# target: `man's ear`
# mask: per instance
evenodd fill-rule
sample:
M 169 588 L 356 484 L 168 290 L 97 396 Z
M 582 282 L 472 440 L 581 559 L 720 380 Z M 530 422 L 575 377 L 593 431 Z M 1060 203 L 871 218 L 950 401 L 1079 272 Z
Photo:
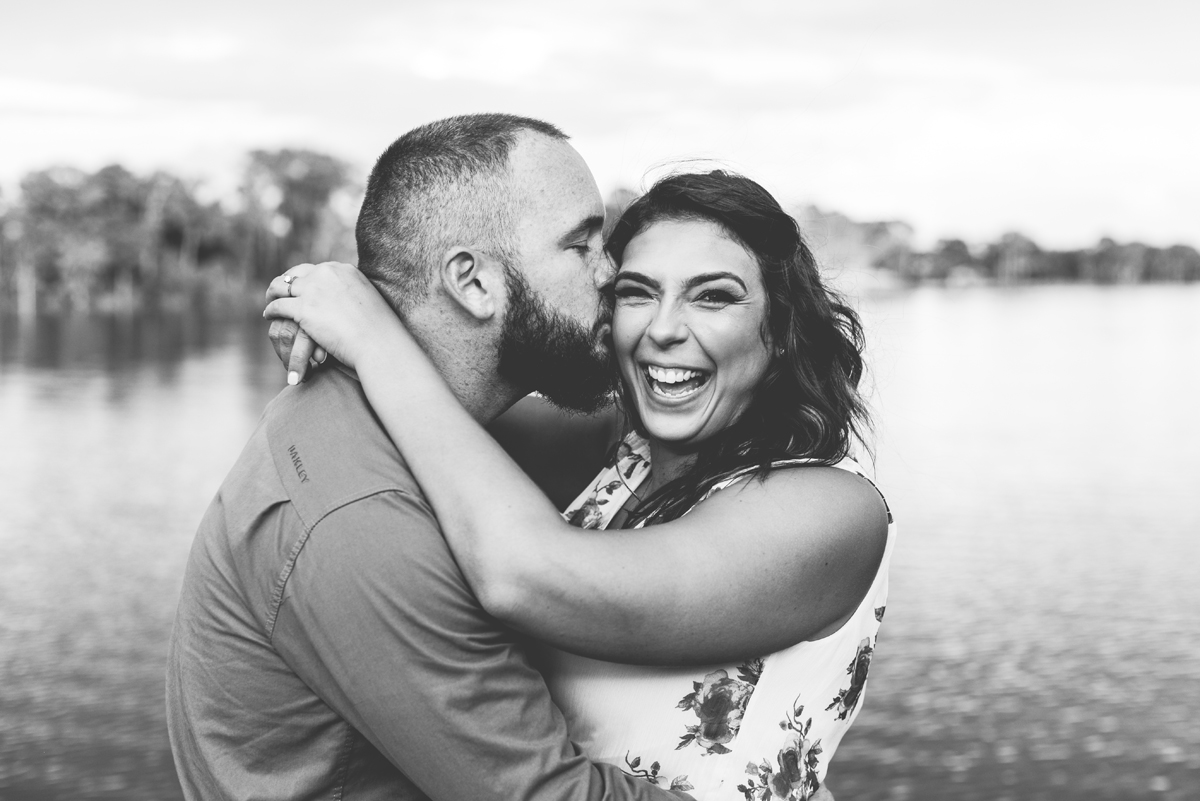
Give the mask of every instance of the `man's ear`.
M 502 306 L 504 293 L 503 264 L 477 249 L 464 246 L 454 246 L 446 251 L 441 265 L 439 279 L 446 294 L 468 314 L 480 321 L 491 320 Z

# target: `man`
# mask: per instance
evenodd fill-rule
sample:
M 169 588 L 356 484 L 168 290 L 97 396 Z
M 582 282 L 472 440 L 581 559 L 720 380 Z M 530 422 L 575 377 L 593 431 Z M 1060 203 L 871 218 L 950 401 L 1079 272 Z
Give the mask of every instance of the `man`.
M 669 799 L 677 796 L 577 754 L 540 678 L 512 636 L 481 611 L 442 539 L 436 521 L 404 462 L 374 418 L 355 379 L 339 370 L 326 370 L 275 398 L 201 523 L 189 561 L 170 649 L 167 683 L 169 733 L 186 798 L 483 799 Z M 469 411 L 486 423 L 533 389 L 578 409 L 592 406 L 606 391 L 604 355 L 591 331 L 598 312 L 596 284 L 607 268 L 599 248 L 604 209 L 590 171 L 560 131 L 545 123 L 500 114 L 448 119 L 410 131 L 384 152 L 371 175 L 356 231 L 361 269 L 390 301 Z

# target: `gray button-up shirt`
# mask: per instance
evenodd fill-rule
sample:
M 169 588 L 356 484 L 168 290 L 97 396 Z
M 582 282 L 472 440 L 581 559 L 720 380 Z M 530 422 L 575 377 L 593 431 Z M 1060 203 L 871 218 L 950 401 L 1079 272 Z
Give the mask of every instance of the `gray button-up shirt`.
M 334 369 L 276 397 L 203 519 L 191 551 L 170 648 L 166 691 L 170 739 L 185 796 L 189 799 L 504 799 L 673 799 L 678 797 L 607 765 L 590 763 L 569 741 L 561 715 L 514 635 L 486 614 L 475 600 L 440 533 L 435 517 L 399 454 L 371 412 L 356 380 Z

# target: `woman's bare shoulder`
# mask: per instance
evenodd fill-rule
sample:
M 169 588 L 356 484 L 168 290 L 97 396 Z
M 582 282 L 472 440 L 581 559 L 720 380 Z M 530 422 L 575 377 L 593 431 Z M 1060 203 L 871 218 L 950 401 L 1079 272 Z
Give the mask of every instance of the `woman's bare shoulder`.
M 789 554 L 812 554 L 812 549 L 837 552 L 843 560 L 870 570 L 879 563 L 886 540 L 889 513 L 884 499 L 872 483 L 856 473 L 836 467 L 806 466 L 775 467 L 765 478 L 748 477 L 712 495 L 692 512 L 698 525 L 718 524 L 730 536 L 755 538 L 770 556 L 786 559 Z
M 890 511 L 881 493 L 873 482 L 853 471 L 834 466 L 799 465 L 774 468 L 764 479 L 742 482 L 750 486 L 757 484 L 765 502 L 784 505 L 802 504 L 806 512 L 824 514 L 844 520 L 846 525 L 880 534 L 886 533 Z

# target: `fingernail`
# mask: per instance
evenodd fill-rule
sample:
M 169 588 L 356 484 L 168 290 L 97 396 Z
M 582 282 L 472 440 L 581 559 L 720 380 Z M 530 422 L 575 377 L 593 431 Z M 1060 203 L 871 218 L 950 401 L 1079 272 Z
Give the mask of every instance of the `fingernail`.
M 295 371 L 291 371 L 288 373 L 287 382 L 288 384 L 293 386 L 298 384 L 300 380 L 299 373 Z

